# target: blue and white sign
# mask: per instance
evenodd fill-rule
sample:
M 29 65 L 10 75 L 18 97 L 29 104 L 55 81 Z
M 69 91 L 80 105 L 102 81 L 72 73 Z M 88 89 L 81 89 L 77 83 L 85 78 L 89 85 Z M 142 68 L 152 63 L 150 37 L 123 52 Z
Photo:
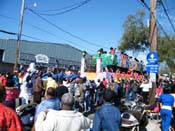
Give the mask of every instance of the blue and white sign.
M 158 73 L 159 71 L 159 65 L 157 64 L 147 64 L 146 67 L 146 72 L 151 73 Z
M 157 64 L 158 60 L 158 54 L 155 52 L 150 52 L 149 54 L 148 52 L 147 59 L 148 63 L 151 64 Z

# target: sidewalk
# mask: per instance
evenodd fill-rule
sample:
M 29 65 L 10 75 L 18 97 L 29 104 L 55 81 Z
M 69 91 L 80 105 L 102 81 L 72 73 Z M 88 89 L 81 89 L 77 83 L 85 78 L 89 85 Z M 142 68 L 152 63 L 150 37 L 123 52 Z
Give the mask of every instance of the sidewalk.
M 148 131 L 161 131 L 160 126 L 160 122 L 159 124 L 160 120 L 149 120 L 149 122 L 146 128 L 147 130 Z
M 146 127 L 147 131 L 161 131 L 160 126 L 160 120 L 153 120 L 149 119 L 149 122 L 147 126 Z M 88 115 L 88 119 L 89 117 L 92 121 L 93 120 L 94 114 L 95 113 L 91 113 L 89 114 Z M 88 129 L 87 131 L 89 131 Z

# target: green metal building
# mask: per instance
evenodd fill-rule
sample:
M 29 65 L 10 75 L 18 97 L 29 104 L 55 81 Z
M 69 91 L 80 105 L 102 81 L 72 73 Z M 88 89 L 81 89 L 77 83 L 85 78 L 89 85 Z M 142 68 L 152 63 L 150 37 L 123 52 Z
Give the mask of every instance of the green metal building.
M 45 63 L 36 63 L 40 65 L 40 66 L 55 67 L 66 69 L 66 68 L 70 67 L 76 70 L 79 70 L 80 66 L 80 63 L 82 55 L 82 51 L 76 48 L 66 44 L 54 43 L 47 43 L 31 41 L 22 40 L 20 43 L 20 47 L 19 52 L 20 50 L 18 64 L 28 65 L 32 62 L 36 62 L 35 56 L 38 54 L 42 54 L 47 56 L 49 58 L 49 62 L 47 64 Z M 13 39 L 0 39 L 0 72 L 7 71 L 11 72 L 12 70 L 13 72 L 13 66 L 15 62 L 16 56 L 16 47 L 17 41 Z M 87 58 L 91 56 L 87 54 Z

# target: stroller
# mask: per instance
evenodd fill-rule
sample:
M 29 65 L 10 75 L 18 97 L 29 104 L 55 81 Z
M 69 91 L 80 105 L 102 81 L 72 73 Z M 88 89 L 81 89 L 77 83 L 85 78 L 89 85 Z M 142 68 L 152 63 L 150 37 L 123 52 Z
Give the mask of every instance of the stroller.
M 146 115 L 144 112 L 143 114 L 137 111 L 127 111 L 121 114 L 122 122 L 121 127 L 121 131 L 146 131 L 146 128 L 145 128 L 148 123 L 148 120 Z
M 24 130 L 25 131 L 30 131 L 34 123 L 34 119 L 35 111 L 37 104 L 35 103 L 31 103 L 33 104 L 28 104 L 22 105 L 16 108 L 16 111 L 22 123 Z

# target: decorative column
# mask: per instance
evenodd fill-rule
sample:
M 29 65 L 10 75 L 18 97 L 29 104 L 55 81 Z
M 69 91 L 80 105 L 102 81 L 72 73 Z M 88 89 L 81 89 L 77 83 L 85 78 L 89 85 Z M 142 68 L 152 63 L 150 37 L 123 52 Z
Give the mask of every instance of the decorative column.
M 102 68 L 102 59 L 101 58 L 97 58 L 96 61 L 96 72 L 97 74 L 101 72 Z
M 85 57 L 87 53 L 88 52 L 84 51 L 82 52 L 81 65 L 80 71 L 81 75 L 84 75 L 85 69 Z
M 85 57 L 82 57 L 81 60 L 81 66 L 80 73 L 83 74 L 84 74 L 85 70 Z
M 97 74 L 101 72 L 102 70 L 102 60 L 101 56 L 102 52 L 101 50 L 98 50 L 98 54 L 99 56 L 96 60 L 96 72 Z

